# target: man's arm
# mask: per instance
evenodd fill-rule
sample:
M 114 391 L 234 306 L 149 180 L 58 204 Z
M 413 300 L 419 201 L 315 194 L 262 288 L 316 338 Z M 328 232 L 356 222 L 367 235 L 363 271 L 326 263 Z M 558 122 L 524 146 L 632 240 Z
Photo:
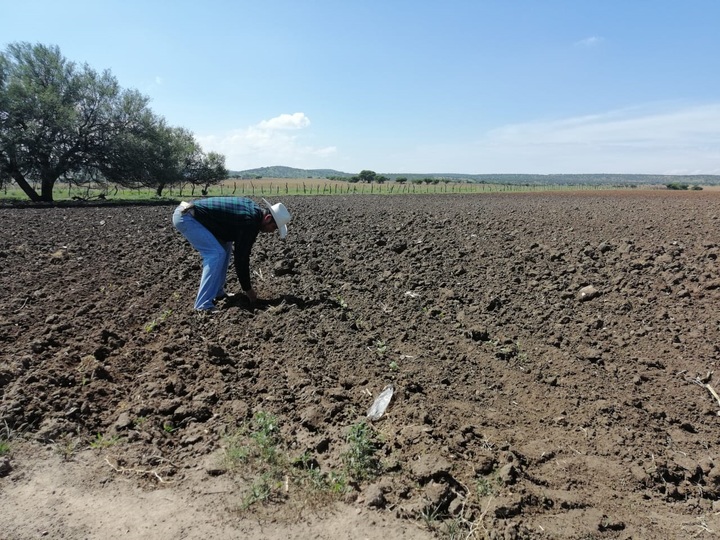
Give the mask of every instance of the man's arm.
M 254 238 L 248 238 L 246 236 L 240 238 L 235 241 L 234 250 L 235 267 L 237 276 L 241 286 L 242 290 L 246 292 L 253 289 L 252 287 L 249 264 L 250 266 L 250 255 L 252 247 L 254 243 Z

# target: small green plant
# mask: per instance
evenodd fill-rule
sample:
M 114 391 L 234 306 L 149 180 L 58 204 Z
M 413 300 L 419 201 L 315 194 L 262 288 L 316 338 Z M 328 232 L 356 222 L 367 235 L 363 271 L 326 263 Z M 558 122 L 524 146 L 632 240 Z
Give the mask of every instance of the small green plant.
M 440 505 L 434 506 L 430 505 L 425 508 L 421 510 L 420 514 L 427 528 L 432 531 L 436 530 L 438 524 L 438 520 L 440 516 Z
M 499 359 L 507 361 L 512 365 L 524 370 L 528 367 L 528 358 L 527 353 L 523 350 L 519 341 L 506 341 L 501 343 L 497 340 L 495 340 L 490 343 L 496 348 L 495 355 Z
M 177 428 L 174 427 L 173 424 L 168 422 L 163 425 L 163 429 L 165 432 L 170 434 L 174 432 Z
M 497 475 L 497 472 L 493 472 L 489 477 L 482 477 L 478 479 L 477 485 L 476 489 L 478 497 L 484 497 L 492 495 L 497 495 L 500 487 L 501 483 Z
M 225 437 L 225 450 L 223 462 L 223 466 L 230 471 L 247 462 L 250 454 L 250 449 L 245 443 L 246 434 L 244 429 L 240 428 L 239 430 Z
M 274 490 L 273 485 L 274 483 L 270 475 L 266 473 L 262 475 L 254 481 L 250 488 L 249 492 L 243 499 L 240 510 L 245 511 L 251 506 L 259 502 L 265 502 L 271 499 Z
M 397 371 L 399 370 L 399 366 L 397 362 L 395 361 L 391 361 L 389 365 L 389 368 L 393 371 Z
M 225 453 L 222 465 L 229 471 L 241 468 L 243 476 L 254 475 L 255 479 L 242 500 L 239 510 L 244 511 L 253 505 L 291 497 L 295 503 L 303 507 L 319 507 L 336 500 L 341 495 L 347 492 L 348 482 L 346 474 L 333 472 L 323 473 L 313 455 L 307 451 L 292 459 L 288 455 L 287 448 L 282 439 L 278 419 L 270 413 L 257 412 L 250 421 L 240 426 L 238 430 L 226 437 Z
M 348 489 L 348 482 L 345 474 L 331 471 L 327 474 L 323 474 L 318 467 L 314 458 L 307 452 L 306 452 L 292 462 L 294 467 L 293 476 L 293 484 L 307 490 L 313 495 L 321 500 L 333 499 L 333 497 L 346 493 Z
M 514 341 L 500 346 L 496 352 L 496 356 L 501 359 L 508 361 L 512 367 L 518 367 L 522 372 L 528 368 L 528 358 L 527 353 L 523 350 L 519 341 Z
M 354 479 L 359 480 L 371 479 L 379 474 L 381 467 L 379 460 L 375 455 L 376 447 L 376 437 L 371 427 L 365 421 L 352 426 L 347 438 L 348 450 L 342 454 L 341 458 L 349 475 Z
M 251 438 L 255 443 L 260 459 L 270 464 L 276 464 L 279 458 L 278 445 L 279 441 L 278 422 L 276 416 L 263 412 L 259 412 L 254 416 L 252 424 L 253 431 Z
M 114 435 L 107 438 L 102 435 L 103 434 L 98 433 L 95 438 L 90 444 L 90 447 L 94 449 L 100 449 L 110 447 L 116 445 L 120 440 L 118 436 Z
M 281 460 L 281 453 L 278 447 L 280 442 L 279 437 L 279 429 L 277 417 L 263 411 L 256 413 L 248 425 L 243 425 L 237 431 L 226 438 L 225 465 L 228 469 L 233 469 L 240 465 L 255 462 L 264 467 L 278 465 Z
M 250 454 L 248 446 L 238 446 L 232 437 L 228 446 L 225 450 L 224 466 L 229 470 L 235 469 L 239 465 L 247 462 Z
M 450 540 L 458 540 L 461 538 L 465 539 L 472 538 L 464 529 L 464 523 L 461 517 L 458 516 L 448 521 L 445 525 L 445 536 Z
M 145 324 L 144 328 L 145 332 L 150 333 L 154 331 L 157 325 L 157 320 L 153 320 Z
M 62 441 L 58 442 L 55 446 L 55 452 L 62 457 L 63 461 L 69 461 L 75 452 L 78 445 L 78 441 L 70 438 L 66 436 Z
M 331 472 L 325 477 L 325 484 L 328 488 L 332 494 L 338 495 L 342 495 L 348 491 L 348 483 L 346 475 L 342 473 Z
M 301 475 L 294 482 L 302 485 L 306 485 L 312 492 L 318 492 L 326 489 L 326 479 L 318 468 L 312 466 L 304 470 L 306 471 Z
M 314 461 L 312 456 L 309 451 L 305 451 L 301 455 L 294 459 L 292 461 L 293 466 L 303 469 L 309 469 L 313 467 Z
M 377 354 L 382 358 L 385 354 L 387 350 L 387 346 L 385 342 L 380 340 L 376 340 L 375 343 L 375 350 Z
M 148 333 L 150 333 L 157 329 L 158 325 L 164 322 L 169 318 L 172 313 L 172 309 L 165 309 L 160 315 L 157 319 L 154 319 L 144 325 L 144 330 Z
M 10 444 L 8 441 L 4 440 L 0 440 L 0 456 L 8 454 L 10 451 Z
M 147 422 L 147 418 L 142 416 L 137 418 L 136 418 L 133 423 L 136 428 L 143 428 L 143 427 Z

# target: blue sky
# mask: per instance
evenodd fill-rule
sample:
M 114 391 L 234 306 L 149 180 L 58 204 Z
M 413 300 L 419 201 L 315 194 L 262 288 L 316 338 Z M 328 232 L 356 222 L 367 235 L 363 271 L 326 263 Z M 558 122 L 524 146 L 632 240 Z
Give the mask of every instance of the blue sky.
M 108 68 L 124 88 L 134 88 L 151 98 L 150 107 L 172 125 L 190 129 L 206 151 L 223 152 L 230 170 L 279 165 L 303 168 L 328 168 L 354 173 L 366 168 L 381 173 L 538 173 L 720 174 L 720 31 L 720 2 L 716 0 L 224 0 L 63 0 L 0 0 L 0 48 L 17 41 L 57 45 L 66 58 L 101 71 Z

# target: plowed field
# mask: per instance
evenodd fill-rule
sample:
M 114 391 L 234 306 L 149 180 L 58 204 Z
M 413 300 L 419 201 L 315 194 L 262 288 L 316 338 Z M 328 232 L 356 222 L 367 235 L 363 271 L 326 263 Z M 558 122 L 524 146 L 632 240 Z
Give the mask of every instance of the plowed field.
M 224 301 L 218 314 L 201 317 L 191 310 L 200 275 L 200 257 L 171 225 L 172 206 L 107 206 L 0 209 L 0 430 L 10 449 L 0 460 L 0 535 L 4 538 L 254 538 L 713 538 L 720 533 L 720 407 L 714 375 L 720 355 L 720 192 L 633 191 L 535 194 L 295 197 L 282 199 L 294 216 L 287 240 L 260 234 L 252 254 L 252 268 L 260 302 L 250 307 L 241 294 Z M 299 468 L 347 480 L 343 494 L 319 494 L 289 472 L 284 481 L 267 477 L 271 493 L 250 498 L 260 469 L 227 470 L 227 455 L 235 433 L 252 433 L 261 415 L 276 420 L 276 448 Z M 372 474 L 352 476 L 348 471 L 349 434 L 365 425 L 377 465 Z M 365 418 L 376 396 L 390 383 L 395 392 L 387 412 L 374 423 Z M 231 269 L 227 290 L 240 292 Z

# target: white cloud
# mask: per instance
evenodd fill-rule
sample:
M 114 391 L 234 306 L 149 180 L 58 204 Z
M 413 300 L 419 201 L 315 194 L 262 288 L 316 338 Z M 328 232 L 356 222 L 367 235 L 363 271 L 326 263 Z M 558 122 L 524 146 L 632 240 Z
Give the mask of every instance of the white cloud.
M 581 40 L 576 42 L 574 46 L 587 47 L 593 47 L 598 45 L 605 40 L 601 37 L 593 36 Z
M 282 114 L 269 120 L 263 120 L 256 126 L 260 129 L 267 130 L 295 130 L 304 128 L 310 125 L 310 119 L 301 112 L 292 114 Z
M 611 111 L 600 114 L 510 124 L 487 131 L 477 139 L 456 143 L 441 143 L 418 146 L 409 139 L 398 140 L 395 146 L 365 148 L 360 140 L 352 146 L 354 155 L 339 156 L 336 146 L 312 145 L 312 135 L 306 131 L 311 122 L 302 113 L 286 114 L 222 135 L 197 137 L 205 150 L 224 153 L 229 170 L 236 170 L 275 165 L 284 165 L 302 168 L 334 168 L 349 171 L 371 168 L 380 173 L 488 173 L 566 174 L 575 173 L 673 174 L 720 174 L 720 103 L 697 105 L 663 103 Z
M 666 174 L 677 173 L 694 173 L 717 174 L 720 170 L 720 103 L 680 108 L 655 110 L 646 107 L 614 111 L 609 113 L 550 121 L 509 125 L 489 132 L 477 145 L 486 153 L 513 159 L 526 172 L 601 172 Z
M 451 172 L 472 174 L 515 173 L 539 174 L 604 173 L 642 174 L 720 174 L 720 103 L 702 105 L 682 106 L 666 104 L 623 109 L 600 114 L 506 125 L 486 132 L 478 140 L 455 144 L 441 144 L 418 147 L 395 156 L 402 167 L 390 164 L 380 169 L 402 172 Z
M 683 140 L 689 142 L 702 138 L 720 135 L 720 104 L 662 111 L 645 111 L 639 108 L 620 110 L 602 114 L 585 116 L 542 122 L 534 122 L 506 126 L 489 132 L 488 136 L 496 141 L 525 139 L 529 141 L 533 136 L 542 136 L 542 140 L 538 140 L 538 144 L 585 142 L 599 143 L 612 142 L 644 141 L 649 144 L 655 144 L 659 141 L 674 141 Z
M 239 170 L 267 166 L 281 165 L 302 168 L 323 168 L 323 159 L 335 154 L 336 150 L 334 146 L 317 147 L 304 143 L 301 136 L 290 132 L 296 132 L 310 126 L 310 119 L 302 112 L 291 114 L 283 114 L 248 127 L 244 129 L 240 129 L 221 135 L 198 136 L 197 139 L 206 151 L 215 151 L 225 155 L 228 169 Z

